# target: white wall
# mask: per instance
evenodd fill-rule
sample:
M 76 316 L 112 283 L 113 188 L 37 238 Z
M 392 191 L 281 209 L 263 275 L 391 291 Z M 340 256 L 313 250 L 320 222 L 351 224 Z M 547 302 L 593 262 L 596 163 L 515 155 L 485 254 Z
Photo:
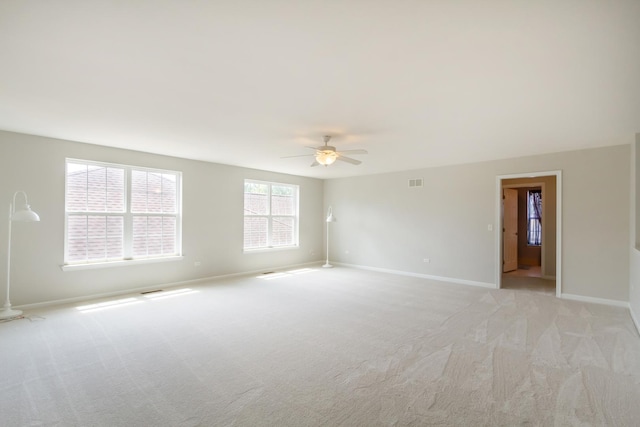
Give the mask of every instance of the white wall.
M 0 283 L 5 283 L 6 271 L 7 216 L 10 199 L 16 190 L 26 190 L 33 209 L 40 214 L 42 221 L 38 223 L 14 223 L 11 300 L 14 306 L 93 295 L 214 276 L 267 269 L 319 260 L 323 251 L 323 182 L 319 180 L 236 167 L 182 159 L 34 136 L 0 131 L 0 206 L 3 210 L 0 219 Z M 66 157 L 183 171 L 183 247 L 184 259 L 180 261 L 76 271 L 62 272 L 64 235 L 64 189 Z M 243 254 L 243 182 L 244 178 L 290 183 L 300 185 L 300 249 Z M 195 268 L 194 261 L 201 261 L 201 266 Z
M 562 275 L 563 293 L 611 300 L 628 301 L 629 275 L 629 168 L 630 144 L 610 147 L 471 164 L 352 178 L 330 180 L 325 183 L 325 208 L 331 204 L 338 221 L 332 225 L 331 252 L 333 260 L 344 263 L 491 284 L 495 282 L 494 232 L 488 231 L 487 224 L 494 225 L 495 185 L 496 176 L 503 175 L 559 170 L 563 170 L 563 264 Z M 425 187 L 411 189 L 406 185 L 409 178 L 424 178 Z M 432 262 L 424 263 L 423 258 L 429 258 Z
M 640 329 L 640 243 L 637 238 L 640 221 L 638 209 L 638 204 L 640 201 L 640 187 L 637 182 L 640 178 L 640 162 L 638 158 L 640 155 L 640 132 L 635 136 L 635 142 L 632 146 L 631 163 L 631 171 L 630 178 L 631 188 L 630 219 L 630 240 L 629 245 L 630 259 L 629 303 L 632 316 L 636 324 L 636 327 Z
M 486 229 L 494 220 L 495 176 L 553 170 L 563 170 L 563 293 L 631 302 L 632 311 L 640 315 L 640 284 L 640 258 L 640 252 L 632 249 L 636 230 L 630 228 L 636 205 L 630 202 L 631 145 L 569 152 L 497 161 L 326 181 L 175 158 L 41 137 L 0 131 L 0 202 L 4 201 L 4 214 L 0 215 L 0 278 L 6 275 L 7 208 L 14 190 L 26 190 L 32 206 L 42 217 L 42 222 L 34 224 L 14 223 L 14 240 L 12 280 L 12 303 L 18 305 L 124 291 L 135 288 L 315 261 L 323 258 L 324 229 L 318 227 L 330 203 L 339 221 L 331 225 L 331 259 L 339 262 L 488 283 L 494 283 L 494 233 Z M 66 157 L 180 170 L 183 174 L 183 261 L 68 272 L 62 272 L 64 232 L 64 161 Z M 242 254 L 242 183 L 245 178 L 294 183 L 301 186 L 300 250 Z M 407 188 L 408 178 L 424 178 L 426 187 L 415 189 Z M 201 261 L 201 267 L 194 267 L 194 261 Z M 423 258 L 431 258 L 431 263 L 423 263 Z

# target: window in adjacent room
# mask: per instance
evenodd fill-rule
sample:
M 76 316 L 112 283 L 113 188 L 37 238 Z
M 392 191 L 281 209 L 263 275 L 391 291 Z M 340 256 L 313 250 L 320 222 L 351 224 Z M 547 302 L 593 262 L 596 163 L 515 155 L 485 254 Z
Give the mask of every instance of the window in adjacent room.
M 65 254 L 64 262 L 68 265 L 179 256 L 181 252 L 181 172 L 157 170 L 131 166 L 67 159 L 66 164 Z
M 244 249 L 249 250 L 270 248 L 293 247 L 298 246 L 298 201 L 299 187 L 295 185 L 247 180 L 244 181 Z
M 527 230 L 527 239 L 528 245 L 537 246 L 541 246 L 542 216 L 542 195 L 541 190 L 531 190 L 527 192 L 527 213 L 528 217 Z

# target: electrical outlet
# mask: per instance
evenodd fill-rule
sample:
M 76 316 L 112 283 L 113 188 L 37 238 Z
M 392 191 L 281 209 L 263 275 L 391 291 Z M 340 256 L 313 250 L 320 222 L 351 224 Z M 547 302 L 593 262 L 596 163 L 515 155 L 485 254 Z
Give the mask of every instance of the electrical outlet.
M 423 261 L 425 263 L 430 263 L 430 258 L 424 258 Z
M 194 264 L 195 267 L 197 267 L 201 266 L 201 262 L 199 261 L 195 261 Z
M 489 231 L 493 231 L 493 224 L 488 224 L 487 229 Z

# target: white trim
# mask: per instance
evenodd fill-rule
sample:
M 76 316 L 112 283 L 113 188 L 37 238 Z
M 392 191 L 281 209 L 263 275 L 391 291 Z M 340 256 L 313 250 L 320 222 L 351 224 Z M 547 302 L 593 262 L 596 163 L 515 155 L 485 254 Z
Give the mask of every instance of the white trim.
M 495 202 L 495 218 L 494 237 L 495 279 L 496 287 L 501 289 L 502 277 L 502 197 L 502 180 L 524 178 L 535 178 L 547 176 L 556 176 L 556 297 L 560 298 L 562 294 L 561 290 L 562 288 L 562 170 L 556 170 L 554 171 L 536 172 L 502 175 L 496 176 Z
M 64 262 L 68 261 L 68 246 L 69 242 L 68 227 L 68 220 L 70 216 L 117 216 L 123 218 L 123 258 L 112 261 L 101 261 L 95 264 L 110 264 L 122 261 L 129 262 L 133 251 L 132 218 L 136 216 L 157 217 L 168 217 L 175 218 L 176 223 L 175 246 L 173 254 L 167 254 L 167 257 L 180 257 L 182 253 L 182 172 L 178 171 L 123 164 L 73 158 L 65 158 L 65 203 L 64 216 Z M 68 167 L 70 162 L 87 166 L 92 165 L 106 168 L 121 169 L 124 173 L 123 189 L 124 193 L 124 201 L 123 211 L 119 212 L 95 211 L 67 211 L 68 180 L 69 176 Z M 170 174 L 176 176 L 176 213 L 133 212 L 131 203 L 132 187 L 133 183 L 132 176 L 133 171 L 148 173 Z M 63 272 L 67 266 L 75 266 L 75 264 L 64 264 Z
M 629 303 L 625 301 L 605 299 L 601 298 L 584 296 L 572 294 L 563 293 L 559 298 L 570 300 L 582 302 L 599 304 L 611 306 L 621 307 L 629 309 L 630 308 Z
M 103 298 L 126 295 L 162 288 L 167 289 L 184 286 L 190 286 L 237 277 L 252 275 L 258 273 L 262 273 L 267 270 L 278 269 L 276 270 L 293 269 L 315 265 L 319 265 L 320 261 L 314 261 L 306 263 L 283 266 L 275 268 L 271 268 L 221 275 L 164 284 L 156 284 L 138 288 L 134 288 L 118 291 L 103 293 L 86 295 L 82 296 L 22 305 L 12 308 L 18 308 L 25 310 L 81 302 Z
M 279 251 L 296 250 L 300 249 L 300 245 L 292 245 L 288 246 L 265 247 L 264 247 L 252 249 L 245 249 L 243 250 L 243 254 L 253 254 L 273 252 Z
M 176 282 L 168 284 L 157 284 L 143 287 L 105 293 L 93 294 L 83 296 L 40 302 L 38 303 L 26 304 L 19 307 L 24 311 L 25 310 L 48 307 L 53 306 L 70 304 L 92 300 L 133 294 L 156 289 L 163 288 L 167 289 L 182 286 L 192 286 L 205 281 L 209 279 L 196 279 L 179 282 Z
M 635 315 L 633 310 L 631 306 L 631 304 L 629 304 L 629 312 L 633 322 L 636 328 L 636 330 L 640 335 L 640 321 L 639 321 L 637 316 Z
M 281 248 L 288 249 L 299 247 L 299 234 L 300 212 L 299 202 L 300 198 L 300 185 L 296 184 L 283 183 L 245 178 L 243 182 L 243 199 L 246 195 L 246 184 L 249 183 L 268 186 L 268 198 L 269 214 L 261 214 L 247 215 L 245 202 L 243 200 L 243 220 L 248 217 L 259 218 L 267 218 L 267 246 L 251 248 L 245 248 L 243 242 L 243 253 L 246 254 L 258 250 L 276 250 Z M 291 187 L 294 191 L 294 213 L 290 215 L 277 215 L 273 214 L 272 205 L 272 190 L 274 186 Z M 294 222 L 293 233 L 294 244 L 272 246 L 272 241 L 273 225 L 274 217 L 293 218 Z M 243 241 L 245 231 L 243 225 Z
M 129 164 L 109 162 L 98 161 L 73 157 L 66 157 L 64 160 L 74 162 L 80 162 L 102 167 L 112 167 L 133 168 L 150 172 L 154 172 L 176 174 L 182 174 L 182 172 L 174 170 L 161 168 L 141 166 L 136 166 Z
M 60 267 L 62 271 L 74 271 L 105 268 L 118 267 L 133 265 L 156 263 L 164 262 L 181 261 L 185 258 L 182 256 L 169 256 L 165 257 L 143 258 L 139 259 L 123 260 L 104 262 L 89 263 L 77 264 L 69 264 L 61 265 Z
M 333 262 L 334 265 L 342 266 L 361 269 L 405 276 L 422 278 L 436 281 L 447 282 L 465 285 L 496 289 L 496 285 L 492 283 L 453 278 L 441 276 L 437 276 L 396 270 L 382 268 L 351 264 L 337 262 Z

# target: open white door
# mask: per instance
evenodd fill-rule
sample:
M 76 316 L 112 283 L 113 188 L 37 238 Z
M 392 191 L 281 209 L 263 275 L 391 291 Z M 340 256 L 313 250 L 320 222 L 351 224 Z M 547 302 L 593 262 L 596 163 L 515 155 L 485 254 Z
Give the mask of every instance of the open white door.
M 507 272 L 517 270 L 518 264 L 518 191 L 515 189 L 503 189 L 503 272 Z

